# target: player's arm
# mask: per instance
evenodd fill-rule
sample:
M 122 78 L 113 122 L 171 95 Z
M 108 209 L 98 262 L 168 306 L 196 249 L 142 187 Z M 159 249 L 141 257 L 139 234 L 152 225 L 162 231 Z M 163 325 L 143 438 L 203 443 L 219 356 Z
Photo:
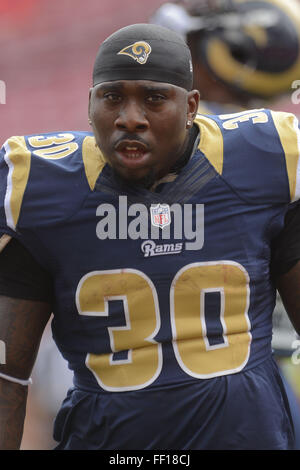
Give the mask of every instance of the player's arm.
M 30 376 L 35 360 L 42 334 L 49 318 L 51 312 L 51 308 L 49 303 L 39 301 L 16 299 L 0 295 L 0 336 L 5 345 L 5 364 L 0 364 L 0 373 L 8 376 L 13 379 L 21 380 L 26 382 Z M 27 400 L 28 386 L 20 383 L 14 382 L 0 376 L 0 450 L 19 449 L 21 443 Z
M 1 356 L 0 365 L 0 449 L 19 449 L 22 437 L 28 388 L 27 383 L 33 367 L 39 346 L 42 334 L 49 318 L 51 312 L 52 296 L 52 278 L 36 261 L 20 242 L 14 239 L 10 239 L 4 235 L 0 240 L 1 249 L 0 254 L 0 339 L 5 348 L 5 357 Z
M 298 202 L 295 207 L 289 210 L 286 216 L 284 228 L 276 242 L 273 248 L 272 260 L 272 271 L 275 282 L 285 308 L 292 323 L 298 334 L 300 334 L 300 205 Z

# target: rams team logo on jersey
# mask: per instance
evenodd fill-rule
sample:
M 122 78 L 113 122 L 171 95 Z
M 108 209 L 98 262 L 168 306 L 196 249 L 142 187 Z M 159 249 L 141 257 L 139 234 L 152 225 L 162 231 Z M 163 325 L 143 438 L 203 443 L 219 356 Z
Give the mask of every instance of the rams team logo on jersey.
M 127 55 L 138 62 L 140 64 L 144 64 L 147 62 L 148 58 L 152 51 L 151 47 L 148 43 L 143 41 L 139 41 L 124 48 L 120 51 L 119 50 L 118 55 Z

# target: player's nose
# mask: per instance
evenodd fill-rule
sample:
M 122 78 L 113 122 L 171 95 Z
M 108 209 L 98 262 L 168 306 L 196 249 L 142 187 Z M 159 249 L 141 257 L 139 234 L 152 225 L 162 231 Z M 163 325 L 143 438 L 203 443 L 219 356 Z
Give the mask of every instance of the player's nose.
M 120 109 L 118 116 L 115 122 L 116 127 L 123 130 L 130 132 L 144 131 L 149 127 L 149 123 L 146 117 L 145 111 L 141 105 L 134 100 L 129 100 L 124 103 Z

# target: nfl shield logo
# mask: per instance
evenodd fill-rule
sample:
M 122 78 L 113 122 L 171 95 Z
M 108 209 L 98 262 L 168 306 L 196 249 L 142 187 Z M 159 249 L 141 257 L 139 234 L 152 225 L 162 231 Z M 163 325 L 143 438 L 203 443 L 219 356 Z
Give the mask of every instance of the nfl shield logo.
M 170 213 L 170 209 L 169 205 L 165 204 L 160 204 L 159 202 L 159 204 L 155 206 L 150 208 L 151 212 L 151 222 L 153 226 L 157 226 L 158 227 L 163 228 L 169 225 L 170 225 L 171 221 Z

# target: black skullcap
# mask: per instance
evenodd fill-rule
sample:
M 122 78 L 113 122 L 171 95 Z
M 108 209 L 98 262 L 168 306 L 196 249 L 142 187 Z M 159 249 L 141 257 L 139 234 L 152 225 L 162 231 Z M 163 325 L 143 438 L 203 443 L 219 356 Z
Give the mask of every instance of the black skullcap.
M 105 40 L 100 47 L 95 61 L 93 73 L 93 85 L 108 81 L 123 80 L 148 80 L 169 83 L 183 88 L 189 91 L 192 89 L 193 77 L 192 64 L 190 51 L 183 38 L 176 33 L 161 26 L 149 24 L 135 24 L 121 29 L 114 33 Z

